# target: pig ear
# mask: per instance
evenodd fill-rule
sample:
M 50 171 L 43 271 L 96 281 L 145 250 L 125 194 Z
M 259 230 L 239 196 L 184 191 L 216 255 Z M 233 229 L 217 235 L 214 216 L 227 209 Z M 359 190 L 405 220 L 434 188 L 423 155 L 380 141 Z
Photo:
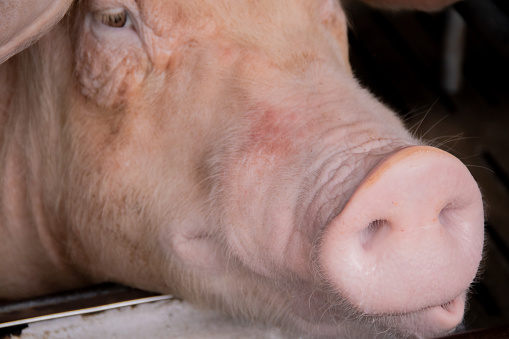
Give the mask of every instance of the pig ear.
M 0 64 L 16 53 L 22 50 L 34 42 L 39 38 L 61 19 L 71 5 L 72 0 L 0 0 Z
M 375 7 L 385 8 L 394 10 L 411 9 L 427 11 L 435 11 L 439 10 L 461 0 L 360 0 L 366 3 Z

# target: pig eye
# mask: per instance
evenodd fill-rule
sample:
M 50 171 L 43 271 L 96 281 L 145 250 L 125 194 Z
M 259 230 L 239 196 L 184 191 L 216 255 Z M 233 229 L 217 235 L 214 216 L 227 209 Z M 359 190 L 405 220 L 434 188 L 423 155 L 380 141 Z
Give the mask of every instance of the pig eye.
M 96 19 L 102 23 L 106 25 L 114 28 L 118 28 L 131 27 L 132 24 L 129 13 L 124 9 L 114 9 L 112 10 L 97 12 L 95 14 Z

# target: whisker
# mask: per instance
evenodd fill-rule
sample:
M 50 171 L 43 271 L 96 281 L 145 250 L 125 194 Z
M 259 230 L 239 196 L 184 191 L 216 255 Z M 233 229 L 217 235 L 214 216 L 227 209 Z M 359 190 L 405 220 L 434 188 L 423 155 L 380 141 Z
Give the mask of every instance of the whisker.
M 435 147 L 440 148 L 445 145 L 452 143 L 454 144 L 448 146 L 446 150 L 447 151 L 449 151 L 455 147 L 459 141 L 470 139 L 467 137 L 463 137 L 463 133 L 458 134 L 450 136 L 444 136 L 438 137 L 430 141 L 429 143 Z
M 412 133 L 417 133 L 417 132 L 428 115 L 435 106 L 438 101 L 438 99 L 436 99 L 434 103 L 431 106 L 425 113 L 423 118 L 416 124 L 410 127 L 409 129 L 410 131 L 414 131 L 415 128 L 415 132 Z
M 494 174 L 495 172 L 491 169 L 485 166 L 477 165 L 465 165 L 469 168 L 478 168 L 486 170 Z
M 458 158 L 463 161 L 464 160 L 473 158 L 478 157 L 479 157 L 482 155 L 478 153 L 474 154 L 471 154 L 473 155 L 460 157 Z
M 446 118 L 447 118 L 447 115 L 445 116 L 440 119 L 429 128 L 424 134 L 419 137 L 422 139 L 424 139 L 427 134 L 441 122 Z

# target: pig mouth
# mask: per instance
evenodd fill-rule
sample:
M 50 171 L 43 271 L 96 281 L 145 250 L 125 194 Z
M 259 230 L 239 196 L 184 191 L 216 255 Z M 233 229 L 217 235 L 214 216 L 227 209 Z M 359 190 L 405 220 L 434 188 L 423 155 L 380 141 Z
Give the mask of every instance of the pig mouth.
M 446 335 L 454 332 L 461 323 L 463 318 L 466 298 L 466 291 L 444 303 L 423 308 L 413 311 L 400 314 L 395 314 L 374 316 L 372 317 L 377 318 L 372 321 L 379 323 L 382 328 L 392 329 L 399 335 L 406 337 L 410 334 L 425 337 Z
M 456 298 L 452 300 L 451 300 L 448 302 L 441 305 L 439 306 L 441 307 L 445 310 L 449 312 L 453 312 L 455 307 L 456 302 L 457 304 Z
M 466 297 L 466 292 L 462 293 L 451 300 L 438 306 L 429 307 L 423 311 L 426 312 L 434 312 L 441 313 L 436 316 L 442 318 L 437 320 L 444 322 L 450 322 L 450 328 L 455 328 L 461 321 L 463 317 L 465 307 Z
M 313 314 L 295 314 L 291 322 L 306 333 L 310 333 L 321 338 L 335 337 L 351 326 L 352 333 L 357 333 L 364 336 L 368 333 L 384 333 L 392 337 L 410 338 L 433 337 L 451 334 L 461 325 L 468 291 L 467 290 L 445 302 L 403 312 L 373 314 L 364 312 L 340 297 L 329 296 L 327 299 L 337 300 L 332 304 L 326 303 L 314 311 L 309 310 Z M 345 318 L 345 307 L 351 310 Z M 368 324 L 364 327 L 359 328 L 359 323 Z M 322 311 L 328 308 L 328 312 Z
M 420 308 L 416 310 L 409 311 L 400 313 L 389 313 L 385 314 L 375 315 L 373 316 L 378 316 L 382 317 L 387 316 L 396 316 L 394 317 L 426 313 L 435 310 L 439 310 L 441 309 L 446 312 L 453 313 L 458 312 L 460 309 L 462 313 L 464 308 L 467 291 L 465 291 L 447 301 L 443 303 L 433 305 Z

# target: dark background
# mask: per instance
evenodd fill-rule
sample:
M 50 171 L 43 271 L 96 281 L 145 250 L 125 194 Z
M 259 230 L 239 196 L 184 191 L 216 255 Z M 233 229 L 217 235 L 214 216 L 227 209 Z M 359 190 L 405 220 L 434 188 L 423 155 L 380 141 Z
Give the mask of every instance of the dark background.
M 350 23 L 350 59 L 354 72 L 358 79 L 384 102 L 398 112 L 417 136 L 421 136 L 458 157 L 467 165 L 478 182 L 485 200 L 486 210 L 487 255 L 484 264 L 483 279 L 474 286 L 465 320 L 466 329 L 485 328 L 509 324 L 509 64 L 509 0 L 469 0 L 450 9 L 459 13 L 465 24 L 463 53 L 459 65 L 461 78 L 459 91 L 447 91 L 442 84 L 445 72 L 443 68 L 446 39 L 450 15 L 447 11 L 433 14 L 412 12 L 397 13 L 377 10 L 356 3 L 348 4 L 347 11 Z

